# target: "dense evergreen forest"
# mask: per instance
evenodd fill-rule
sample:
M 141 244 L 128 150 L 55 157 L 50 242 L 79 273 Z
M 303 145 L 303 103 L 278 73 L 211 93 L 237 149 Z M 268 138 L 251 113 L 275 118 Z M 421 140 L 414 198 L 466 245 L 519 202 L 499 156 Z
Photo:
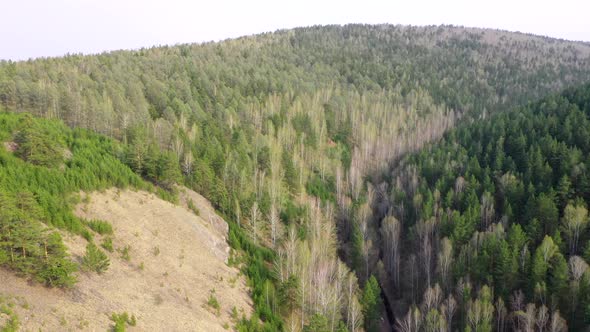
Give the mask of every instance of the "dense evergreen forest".
M 590 275 L 587 262 L 590 258 L 590 235 L 588 228 L 588 204 L 590 200 L 590 175 L 587 170 L 590 147 L 590 84 L 572 89 L 512 111 L 499 113 L 487 120 L 462 125 L 446 134 L 440 142 L 402 160 L 383 187 L 390 187 L 389 195 L 373 201 L 376 214 L 381 213 L 380 226 L 383 254 L 382 277 L 391 280 L 390 296 L 397 301 L 399 331 L 414 331 L 419 324 L 422 330 L 433 331 L 444 325 L 446 330 L 492 331 L 520 330 L 527 331 L 580 331 L 590 324 Z
M 60 193 L 59 209 L 46 207 L 41 189 L 32 184 L 30 190 L 37 205 L 67 217 L 37 216 L 31 211 L 28 217 L 90 237 L 92 233 L 72 217 L 66 193 L 112 186 L 152 186 L 163 196 L 174 200 L 174 183 L 183 183 L 208 197 L 230 223 L 230 242 L 237 254 L 235 259 L 249 279 L 256 310 L 253 318 L 240 324 L 241 331 L 373 331 L 389 323 L 383 309 L 392 307 L 396 318 L 411 304 L 420 302 L 422 291 L 439 280 L 434 268 L 442 241 L 434 240 L 444 228 L 454 258 L 462 244 L 469 244 L 473 230 L 467 222 L 459 241 L 451 235 L 451 226 L 428 226 L 430 252 L 428 284 L 400 277 L 422 275 L 423 269 L 407 273 L 404 269 L 422 262 L 413 225 L 435 216 L 421 206 L 435 201 L 424 181 L 420 197 L 384 174 L 402 156 L 438 139 L 459 120 L 471 123 L 587 80 L 590 75 L 590 45 L 494 30 L 471 29 L 447 26 L 428 27 L 349 25 L 293 29 L 214 43 L 122 51 L 89 56 L 73 55 L 64 57 L 0 63 L 0 103 L 7 111 L 30 113 L 102 134 L 91 139 L 102 154 L 89 151 L 84 160 L 74 164 L 76 135 L 95 135 L 80 129 L 71 130 L 54 122 L 45 130 L 29 131 L 62 137 L 40 145 L 42 152 L 5 154 L 5 159 L 38 172 L 54 172 L 45 178 L 69 182 Z M 487 201 L 495 201 L 487 224 L 497 224 L 497 216 L 511 209 L 509 219 L 524 215 L 514 203 L 496 202 L 491 180 Z M 41 120 L 9 118 L 4 141 L 23 146 L 26 126 L 17 128 L 17 121 L 32 121 L 43 127 Z M 500 292 L 491 281 L 485 284 L 472 275 L 461 280 L 490 301 Z M 100 177 L 107 169 L 92 171 L 105 159 L 117 165 L 125 176 Z M 66 176 L 72 165 L 103 180 L 81 180 Z M 446 294 L 458 282 L 456 273 L 447 271 L 447 284 L 439 283 Z M 544 217 L 537 217 L 539 238 L 546 233 Z M 7 201 L 17 201 L 18 190 L 7 193 Z M 72 160 L 58 155 L 64 148 L 72 153 Z M 509 294 L 517 287 L 509 283 L 503 291 Z M 402 183 L 408 179 L 405 168 L 400 168 Z M 523 180 L 524 195 L 529 195 L 529 183 Z M 548 282 L 546 294 L 558 292 Z M 458 310 L 467 318 L 466 303 Z M 555 226 L 561 237 L 566 240 L 566 232 Z M 418 166 L 411 175 L 421 179 Z M 456 205 L 457 213 L 462 219 L 465 212 Z M 47 142 L 47 137 L 32 137 L 36 141 Z M 577 212 L 580 205 L 574 201 L 571 209 Z M 454 327 L 464 327 L 457 317 Z M 561 309 L 563 319 L 571 312 Z M 18 265 L 5 263 L 19 272 Z M 554 312 L 546 295 L 546 306 Z M 475 192 L 477 203 L 483 193 Z M 523 297 L 531 290 L 523 288 Z

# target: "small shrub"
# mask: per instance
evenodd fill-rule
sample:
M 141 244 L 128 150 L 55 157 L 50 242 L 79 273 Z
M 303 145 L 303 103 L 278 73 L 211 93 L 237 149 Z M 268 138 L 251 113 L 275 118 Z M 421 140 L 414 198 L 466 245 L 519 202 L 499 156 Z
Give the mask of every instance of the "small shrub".
M 119 250 L 122 259 L 128 262 L 131 260 L 131 254 L 130 256 L 131 247 L 128 245 L 127 244 L 124 248 Z
M 111 319 L 114 323 L 113 329 L 111 329 L 115 332 L 123 332 L 127 329 L 126 328 L 127 325 L 132 326 L 136 326 L 137 320 L 135 316 L 135 315 L 128 316 L 130 315 L 126 312 L 124 312 L 120 314 L 114 313 L 111 315 Z
M 120 320 L 116 320 L 112 330 L 114 332 L 124 332 L 126 331 L 126 327 L 125 322 Z
M 197 216 L 200 216 L 200 210 L 196 206 L 191 198 L 187 200 L 187 205 L 190 210 Z
M 154 303 L 157 305 L 159 305 L 163 303 L 163 299 L 161 295 L 160 294 L 156 294 L 154 297 Z
M 241 262 L 241 260 L 237 252 L 233 249 L 231 249 L 229 255 L 228 262 L 228 266 L 233 267 L 239 267 L 239 265 Z
M 111 237 L 108 237 L 104 238 L 101 244 L 101 247 L 111 253 L 114 251 L 113 241 Z
M 233 305 L 231 313 L 231 317 L 234 321 L 238 321 L 239 317 L 238 311 L 236 307 L 234 306 Z
M 89 220 L 91 221 L 87 221 L 87 223 L 88 227 L 97 233 L 101 235 L 106 235 L 106 234 L 110 235 L 113 234 L 113 230 L 111 224 L 105 221 L 99 220 Z
M 38 273 L 37 278 L 38 281 L 42 282 L 48 286 L 53 287 L 68 288 L 73 286 L 77 280 L 73 273 L 77 270 L 77 265 L 68 259 L 66 258 L 62 258 L 50 257 L 45 267 Z
M 89 242 L 93 241 L 93 237 L 92 233 L 90 233 L 87 229 L 83 229 L 81 232 L 81 236 Z
M 22 304 L 21 302 L 21 307 L 24 309 L 29 310 L 30 308 L 30 306 L 28 302 L 25 301 L 27 300 L 23 300 Z
M 229 279 L 229 283 L 231 288 L 235 288 L 237 280 L 238 280 L 239 276 L 237 275 L 234 276 Z
M 0 327 L 0 331 L 5 332 L 15 332 L 19 330 L 20 324 L 17 314 L 13 311 L 13 309 L 8 306 L 4 305 L 0 305 L 0 313 L 7 315 L 8 317 L 3 327 Z
M 216 296 L 215 295 L 215 291 L 214 289 L 210 291 L 210 293 L 209 297 L 207 301 L 207 305 L 218 315 L 220 314 L 220 304 Z
M 79 321 L 77 326 L 79 330 L 84 330 L 88 328 L 90 324 L 88 320 L 85 320 L 82 316 Z
M 157 246 L 155 246 L 152 251 L 152 252 L 154 256 L 158 256 L 160 253 L 160 248 Z

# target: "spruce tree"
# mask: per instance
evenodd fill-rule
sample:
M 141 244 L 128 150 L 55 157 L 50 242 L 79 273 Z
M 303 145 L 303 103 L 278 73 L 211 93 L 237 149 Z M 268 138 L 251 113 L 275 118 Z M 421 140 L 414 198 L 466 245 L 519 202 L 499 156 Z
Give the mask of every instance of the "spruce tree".
M 363 312 L 365 319 L 365 327 L 367 331 L 371 332 L 378 331 L 379 328 L 381 304 L 381 290 L 377 280 L 373 274 L 366 283 L 363 292 L 362 300 L 363 308 Z

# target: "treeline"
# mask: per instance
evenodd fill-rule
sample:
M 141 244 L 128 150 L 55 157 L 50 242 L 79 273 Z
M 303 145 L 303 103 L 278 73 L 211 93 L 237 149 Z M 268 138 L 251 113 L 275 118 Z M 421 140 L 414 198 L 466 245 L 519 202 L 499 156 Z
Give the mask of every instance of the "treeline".
M 498 114 L 487 120 L 461 125 L 444 136 L 442 141 L 402 160 L 392 173 L 389 182 L 381 184 L 380 188 L 389 188 L 386 195 L 372 199 L 373 216 L 379 223 L 379 248 L 383 258 L 373 269 L 387 286 L 388 297 L 396 303 L 397 327 L 402 331 L 434 330 L 441 326 L 448 330 L 495 331 L 518 330 L 578 331 L 590 325 L 590 275 L 587 263 L 590 259 L 590 239 L 588 209 L 590 198 L 590 180 L 587 168 L 590 149 L 590 84 L 544 99 L 513 111 Z
M 113 156 L 159 187 L 162 196 L 179 181 L 205 195 L 230 222 L 231 244 L 246 253 L 244 270 L 251 280 L 256 308 L 255 317 L 242 328 L 253 330 L 302 330 L 328 321 L 330 332 L 342 325 L 352 330 L 376 328 L 378 302 L 361 299 L 378 297 L 378 282 L 370 276 L 378 247 L 370 242 L 376 230 L 366 206 L 380 189 L 367 194 L 366 179 L 387 168 L 389 162 L 441 136 L 460 116 L 479 117 L 585 80 L 590 72 L 589 49 L 587 45 L 497 31 L 442 27 L 423 27 L 347 25 L 296 29 L 214 43 L 124 51 L 92 56 L 74 56 L 0 64 L 0 104 L 10 111 L 33 113 L 44 117 L 61 119 L 70 126 L 87 128 L 121 141 L 112 148 Z M 348 299 L 312 299 L 322 294 L 326 280 L 313 280 L 318 272 L 329 276 L 329 295 L 350 281 Z M 289 245 L 290 228 L 296 229 L 296 247 L 313 258 L 289 257 L 279 252 Z M 308 231 L 321 220 L 322 236 L 336 238 L 336 245 L 317 246 L 317 234 Z M 287 264 L 284 260 L 307 266 L 291 267 L 287 278 L 280 279 L 270 268 Z M 338 255 L 357 268 L 357 283 L 339 261 Z M 306 296 L 290 303 L 284 292 L 290 289 Z M 100 159 L 87 156 L 93 163 L 80 161 L 80 167 L 98 167 Z M 359 309 L 366 320 L 359 323 Z M 94 185 L 79 184 L 82 190 Z

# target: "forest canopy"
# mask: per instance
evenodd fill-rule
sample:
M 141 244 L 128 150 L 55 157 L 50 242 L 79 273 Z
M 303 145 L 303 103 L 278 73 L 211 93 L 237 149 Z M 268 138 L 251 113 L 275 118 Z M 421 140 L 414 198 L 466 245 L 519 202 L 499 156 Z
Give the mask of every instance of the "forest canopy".
M 212 43 L 184 45 L 16 62 L 0 62 L 0 103 L 7 111 L 33 114 L 51 121 L 5 115 L 4 141 L 15 145 L 15 152 L 2 151 L 0 156 L 7 166 L 1 188 L 11 201 L 22 191 L 29 192 L 46 215 L 25 217 L 81 234 L 90 234 L 87 226 L 72 216 L 68 193 L 117 186 L 154 187 L 161 195 L 173 200 L 175 183 L 181 183 L 205 195 L 230 223 L 229 242 L 242 255 L 238 260 L 249 279 L 256 310 L 254 316 L 240 326 L 240 331 L 313 330 L 376 330 L 385 305 L 381 300 L 402 287 L 412 292 L 394 296 L 416 304 L 426 285 L 405 279 L 419 271 L 401 271 L 407 263 L 418 267 L 419 253 L 418 234 L 429 234 L 427 284 L 432 290 L 440 275 L 433 268 L 443 260 L 444 290 L 457 281 L 456 273 L 462 246 L 470 245 L 474 231 L 483 232 L 505 214 L 507 220 L 530 217 L 520 231 L 535 239 L 517 240 L 518 250 L 542 244 L 548 234 L 556 247 L 568 246 L 547 260 L 547 271 L 540 264 L 535 273 L 540 288 L 548 286 L 546 294 L 559 292 L 550 279 L 554 265 L 562 268 L 571 251 L 579 254 L 584 244 L 584 204 L 553 191 L 555 159 L 548 159 L 545 144 L 529 149 L 528 135 L 537 135 L 567 153 L 569 167 L 558 175 L 574 172 L 576 177 L 564 178 L 561 189 L 581 186 L 583 150 L 571 153 L 539 132 L 522 131 L 522 136 L 497 138 L 500 142 L 486 143 L 459 161 L 442 160 L 403 171 L 395 184 L 388 171 L 401 158 L 440 138 L 458 122 L 470 123 L 584 82 L 590 75 L 590 45 L 502 31 L 443 26 L 348 25 L 300 28 Z M 499 292 L 507 295 L 520 285 L 516 280 L 500 291 L 488 277 L 469 300 L 486 309 Z M 464 256 L 470 279 L 478 287 L 486 264 L 473 268 Z M 442 202 L 452 213 L 442 227 L 437 220 Z M 91 245 L 93 268 L 107 265 Z M 495 165 L 478 160 L 489 145 Z M 458 181 L 453 174 L 463 162 L 471 167 Z M 516 249 L 496 241 L 485 245 L 512 252 Z M 497 145 L 506 146 L 503 156 L 495 157 Z M 390 206 L 402 204 L 402 211 L 388 213 Z M 444 230 L 447 240 L 430 240 Z M 444 314 L 432 312 L 428 318 L 433 322 Z M 579 144 L 586 138 L 572 133 L 572 139 Z M 498 176 L 507 187 L 494 188 Z M 418 237 L 399 237 L 401 231 Z M 455 195 L 447 193 L 452 181 Z M 522 210 L 513 199 L 528 206 Z M 441 259 L 433 253 L 443 248 Z M 465 143 L 478 139 L 467 135 Z M 573 128 L 579 118 L 568 121 Z M 562 228 L 563 219 L 572 227 Z M 404 187 L 409 178 L 411 191 Z M 37 245 L 46 239 L 40 235 Z
M 590 84 L 545 98 L 522 108 L 497 114 L 487 120 L 461 125 L 447 133 L 442 140 L 404 159 L 392 173 L 391 186 L 390 215 L 401 223 L 395 237 L 400 239 L 399 251 L 386 266 L 389 271 L 402 270 L 392 290 L 393 296 L 409 304 L 422 303 L 435 293 L 441 301 L 430 305 L 429 309 L 411 307 L 422 312 L 423 324 L 435 324 L 439 321 L 462 330 L 511 330 L 548 327 L 556 323 L 563 332 L 566 320 L 570 330 L 579 330 L 590 323 L 590 274 L 588 268 L 590 245 L 588 206 L 590 199 L 590 179 L 587 170 L 590 142 Z M 384 220 L 382 231 L 385 248 L 393 235 Z M 407 317 L 398 320 L 399 327 L 411 322 L 411 316 L 409 312 Z M 453 301 L 455 313 L 448 314 L 448 301 Z M 488 318 L 475 321 L 469 317 L 476 314 Z

